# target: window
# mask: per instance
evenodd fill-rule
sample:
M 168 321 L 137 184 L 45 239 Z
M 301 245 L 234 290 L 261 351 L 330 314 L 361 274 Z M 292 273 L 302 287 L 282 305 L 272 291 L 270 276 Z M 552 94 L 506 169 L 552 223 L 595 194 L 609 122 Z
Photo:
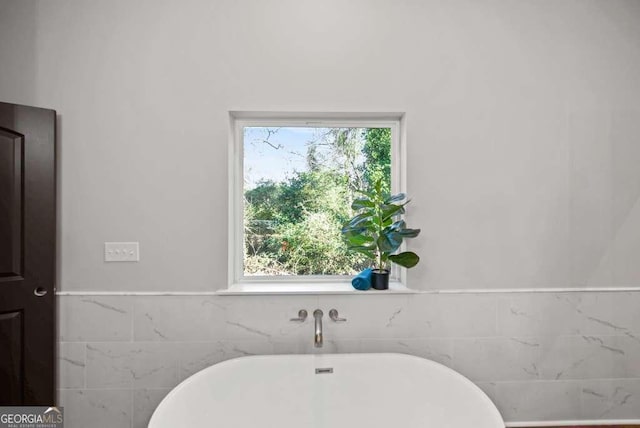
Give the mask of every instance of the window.
M 398 191 L 402 186 L 400 170 L 400 115 L 382 115 L 327 117 L 323 115 L 295 115 L 275 117 L 269 115 L 233 113 L 231 117 L 233 129 L 233 145 L 230 223 L 230 278 L 233 283 L 314 282 L 344 282 L 368 265 L 361 255 L 348 250 L 340 231 L 343 223 L 352 217 L 351 201 L 357 197 L 357 191 L 380 179 L 389 191 Z M 393 272 L 394 279 L 398 281 L 400 272 Z

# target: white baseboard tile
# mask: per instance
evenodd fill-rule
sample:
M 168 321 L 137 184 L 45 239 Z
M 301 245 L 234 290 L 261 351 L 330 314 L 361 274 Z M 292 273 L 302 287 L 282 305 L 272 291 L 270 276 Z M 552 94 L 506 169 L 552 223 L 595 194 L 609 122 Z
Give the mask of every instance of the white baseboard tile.
M 632 419 L 630 420 L 575 420 L 553 421 L 543 421 L 513 422 L 505 421 L 505 425 L 510 428 L 523 427 L 554 427 L 567 426 L 571 427 L 578 426 L 609 426 L 632 425 L 640 425 L 640 419 Z

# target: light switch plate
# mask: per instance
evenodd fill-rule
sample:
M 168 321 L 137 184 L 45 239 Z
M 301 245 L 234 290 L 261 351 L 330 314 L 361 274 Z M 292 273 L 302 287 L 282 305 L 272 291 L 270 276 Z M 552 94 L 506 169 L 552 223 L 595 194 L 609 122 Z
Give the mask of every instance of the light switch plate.
M 139 242 L 104 242 L 104 262 L 139 262 Z

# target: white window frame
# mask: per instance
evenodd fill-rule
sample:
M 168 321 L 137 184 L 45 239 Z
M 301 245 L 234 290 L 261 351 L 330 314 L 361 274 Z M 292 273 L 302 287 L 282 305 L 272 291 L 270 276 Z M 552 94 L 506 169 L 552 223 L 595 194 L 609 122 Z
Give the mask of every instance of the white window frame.
M 406 166 L 405 121 L 403 113 L 292 113 L 243 112 L 233 111 L 229 113 L 229 196 L 228 203 L 229 208 L 228 253 L 228 289 L 221 292 L 231 294 L 243 294 L 248 293 L 269 294 L 273 293 L 294 294 L 347 293 L 353 291 L 350 281 L 352 276 L 315 275 L 301 276 L 244 276 L 243 241 L 244 206 L 243 202 L 244 180 L 244 140 L 243 127 L 346 127 L 369 128 L 391 128 L 391 179 L 392 193 L 403 192 L 406 187 Z M 410 292 L 406 287 L 406 269 L 398 266 L 393 266 L 389 292 Z

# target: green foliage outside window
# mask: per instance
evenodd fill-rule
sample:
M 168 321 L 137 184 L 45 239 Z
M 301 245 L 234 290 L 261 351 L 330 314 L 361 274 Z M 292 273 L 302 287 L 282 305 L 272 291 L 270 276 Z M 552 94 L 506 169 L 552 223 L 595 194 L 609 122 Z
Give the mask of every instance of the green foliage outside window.
M 304 167 L 295 168 L 284 177 L 277 179 L 261 177 L 252 187 L 244 190 L 244 275 L 353 275 L 369 265 L 361 254 L 349 251 L 341 235 L 341 227 L 354 213 L 350 205 L 358 196 L 357 189 L 367 188 L 380 179 L 386 192 L 390 190 L 391 144 L 391 128 L 317 128 L 313 139 L 304 143 L 304 152 L 299 151 L 293 154 L 304 161 Z M 269 155 L 281 153 L 286 147 L 278 142 L 278 129 L 253 128 L 258 131 L 264 130 L 266 137 L 255 141 Z

